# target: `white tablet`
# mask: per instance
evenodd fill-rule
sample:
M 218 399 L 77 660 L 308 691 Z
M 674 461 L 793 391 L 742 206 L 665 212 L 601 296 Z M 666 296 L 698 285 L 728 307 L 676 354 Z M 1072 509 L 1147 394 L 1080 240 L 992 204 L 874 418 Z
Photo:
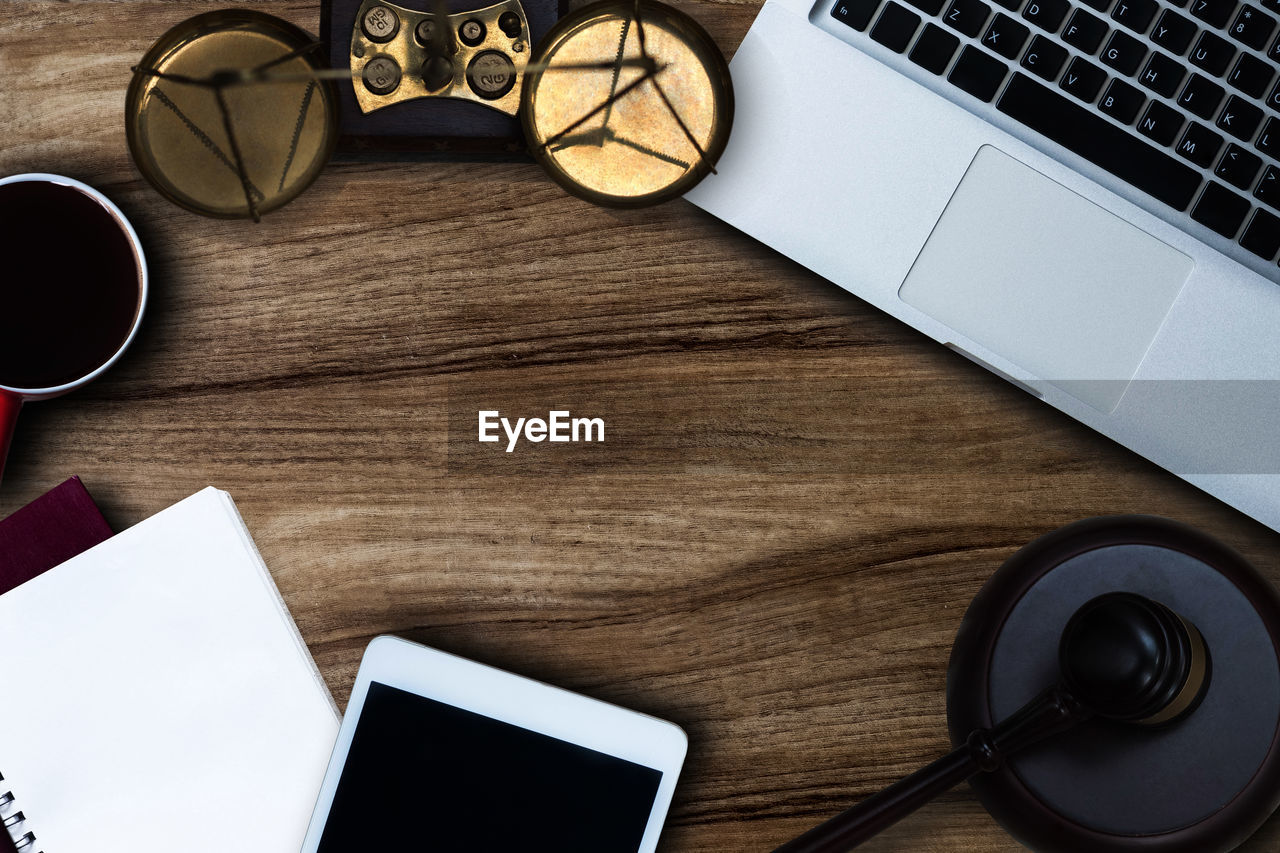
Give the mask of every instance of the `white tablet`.
M 358 851 L 521 851 L 525 853 L 650 853 L 656 846 L 688 745 L 684 732 L 673 724 L 393 637 L 382 635 L 371 642 L 364 655 L 301 853 L 354 853 Z

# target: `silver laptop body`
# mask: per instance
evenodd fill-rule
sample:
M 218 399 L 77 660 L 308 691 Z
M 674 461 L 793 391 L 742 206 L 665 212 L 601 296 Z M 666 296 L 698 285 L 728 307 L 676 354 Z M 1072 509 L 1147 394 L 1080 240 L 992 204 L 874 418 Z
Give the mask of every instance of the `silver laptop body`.
M 1275 71 L 1280 25 L 1261 40 L 1250 21 L 1280 20 L 1280 13 L 1228 0 L 1194 0 L 1185 8 L 1159 0 L 1149 22 L 1118 8 L 1134 0 L 1070 0 L 1055 1 L 1047 17 L 1036 0 L 866 0 L 767 0 L 731 64 L 738 109 L 729 145 L 714 174 L 689 195 L 695 204 L 1276 530 L 1280 525 L 1280 209 L 1262 182 L 1275 180 L 1268 123 L 1280 98 L 1276 73 L 1255 96 L 1230 79 L 1248 70 L 1248 90 L 1258 91 L 1259 61 Z M 1156 40 L 1159 26 L 1192 22 L 1192 41 L 1180 55 Z M 1151 59 L 1158 54 L 1186 68 L 1171 89 L 1172 65 Z M 1203 102 L 1216 85 L 1224 96 L 1211 113 Z M 1113 116 L 1100 106 L 1110 96 L 1110 110 L 1126 92 L 1130 101 Z M 1132 120 L 1121 121 L 1135 98 L 1132 89 L 1145 98 Z M 1235 51 L 1215 76 L 1226 43 Z M 1078 37 L 1091 17 L 1089 38 Z

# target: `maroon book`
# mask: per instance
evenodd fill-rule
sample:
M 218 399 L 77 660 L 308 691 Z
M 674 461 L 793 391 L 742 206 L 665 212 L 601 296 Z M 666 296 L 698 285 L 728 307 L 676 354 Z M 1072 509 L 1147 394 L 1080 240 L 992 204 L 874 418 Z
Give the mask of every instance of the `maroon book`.
M 73 477 L 0 522 L 0 595 L 111 537 L 113 532 L 78 477 Z M 0 838 L 0 852 L 5 848 Z

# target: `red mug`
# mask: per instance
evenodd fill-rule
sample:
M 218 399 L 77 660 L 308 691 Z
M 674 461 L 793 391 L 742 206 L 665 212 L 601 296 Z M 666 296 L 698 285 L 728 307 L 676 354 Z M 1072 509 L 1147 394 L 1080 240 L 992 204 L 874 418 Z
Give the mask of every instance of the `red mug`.
M 136 337 L 148 296 L 148 271 L 141 243 L 128 220 L 104 194 L 78 181 L 53 174 L 23 174 L 0 179 L 0 246 L 6 250 L 5 288 L 0 297 L 0 475 L 23 403 L 56 397 L 83 386 L 111 368 Z

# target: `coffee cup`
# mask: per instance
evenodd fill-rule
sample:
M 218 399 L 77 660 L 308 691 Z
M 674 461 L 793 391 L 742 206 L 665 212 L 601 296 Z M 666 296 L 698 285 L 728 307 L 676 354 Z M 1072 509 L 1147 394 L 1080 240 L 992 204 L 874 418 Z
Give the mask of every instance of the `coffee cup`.
M 0 314 L 0 475 L 21 407 L 26 402 L 56 397 L 74 390 L 99 377 L 117 361 L 136 336 L 148 297 L 148 273 L 143 249 L 134 229 L 118 207 L 99 191 L 79 181 L 57 175 L 36 173 L 0 178 L 0 247 L 4 255 L 5 305 Z

